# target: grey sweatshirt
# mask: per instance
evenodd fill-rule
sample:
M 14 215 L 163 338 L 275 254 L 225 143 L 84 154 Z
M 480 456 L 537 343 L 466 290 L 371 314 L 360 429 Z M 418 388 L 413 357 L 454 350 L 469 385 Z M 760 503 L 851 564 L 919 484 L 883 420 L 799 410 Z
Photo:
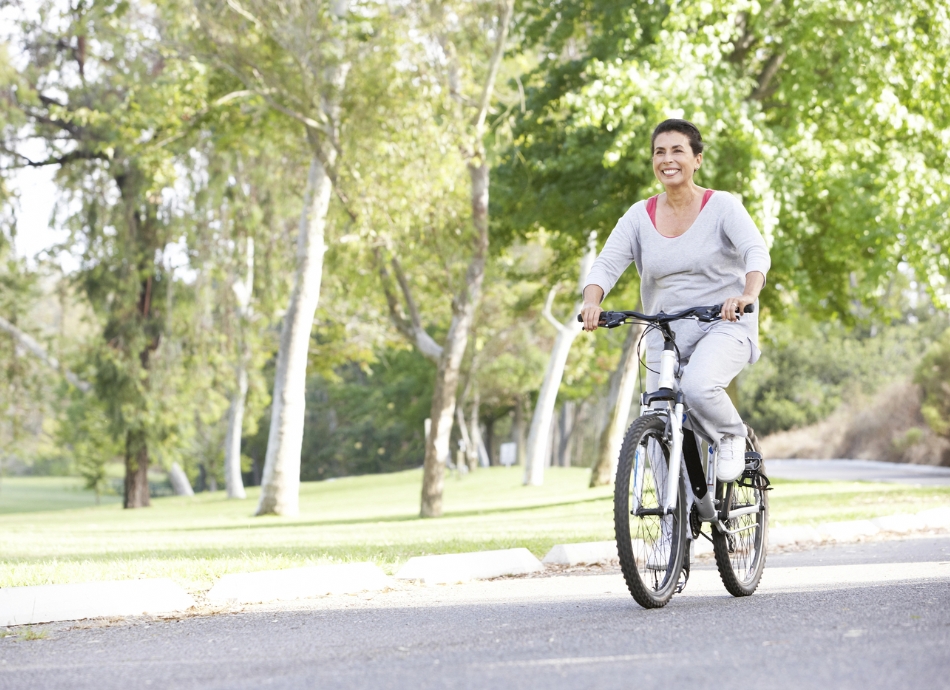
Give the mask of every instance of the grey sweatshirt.
M 720 304 L 727 298 L 743 294 L 746 273 L 758 271 L 766 276 L 771 264 L 768 249 L 752 218 L 737 198 L 726 192 L 718 191 L 711 196 L 690 228 L 681 237 L 667 238 L 657 231 L 646 210 L 646 201 L 636 202 L 618 222 L 588 274 L 587 284 L 599 285 L 607 295 L 631 263 L 635 263 L 641 278 L 641 297 L 644 313 L 672 313 L 692 307 Z M 754 347 L 751 361 L 758 359 L 758 303 L 754 314 L 742 316 L 738 323 L 723 323 L 731 332 L 747 336 Z M 629 308 L 624 305 L 615 305 L 617 309 Z

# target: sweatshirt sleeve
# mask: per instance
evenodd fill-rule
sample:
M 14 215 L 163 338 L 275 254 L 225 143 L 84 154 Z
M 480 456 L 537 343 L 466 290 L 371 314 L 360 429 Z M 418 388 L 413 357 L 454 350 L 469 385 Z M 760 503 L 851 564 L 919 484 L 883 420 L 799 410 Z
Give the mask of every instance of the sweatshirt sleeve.
M 738 199 L 731 195 L 732 199 L 729 209 L 723 219 L 723 231 L 730 243 L 735 247 L 745 266 L 745 273 L 757 271 L 766 276 L 771 264 L 769 252 L 765 241 L 747 210 Z
M 601 252 L 594 262 L 588 275 L 585 285 L 596 285 L 602 288 L 606 297 L 624 272 L 632 263 L 636 263 L 638 272 L 641 268 L 641 262 L 637 215 L 635 211 L 636 204 L 620 219 L 608 238 Z

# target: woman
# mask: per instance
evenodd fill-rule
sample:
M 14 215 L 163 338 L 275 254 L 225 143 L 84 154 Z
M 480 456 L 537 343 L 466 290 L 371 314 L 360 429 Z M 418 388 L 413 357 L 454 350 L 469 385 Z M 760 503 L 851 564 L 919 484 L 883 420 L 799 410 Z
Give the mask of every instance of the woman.
M 618 222 L 589 273 L 581 312 L 585 331 L 597 329 L 603 299 L 631 263 L 635 263 L 641 278 L 641 300 L 645 313 L 672 313 L 691 307 L 722 303 L 722 321 L 706 325 L 690 320 L 673 323 L 683 368 L 680 384 L 690 408 L 690 423 L 698 425 L 719 448 L 717 477 L 721 482 L 736 480 L 744 469 L 746 429 L 725 389 L 745 365 L 759 358 L 757 312 L 738 317 L 746 305 L 755 303 L 766 280 L 770 259 L 765 242 L 747 211 L 733 195 L 702 188 L 692 180 L 703 161 L 703 142 L 699 130 L 687 120 L 669 119 L 656 126 L 652 136 L 653 170 L 666 192 L 633 205 Z M 647 334 L 648 390 L 655 390 L 662 340 L 657 332 Z

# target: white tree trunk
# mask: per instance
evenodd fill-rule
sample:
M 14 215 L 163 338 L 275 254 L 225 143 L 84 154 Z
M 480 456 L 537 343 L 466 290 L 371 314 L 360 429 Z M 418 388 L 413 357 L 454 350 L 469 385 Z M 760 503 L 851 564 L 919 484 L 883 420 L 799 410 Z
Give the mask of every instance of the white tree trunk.
M 245 275 L 243 279 L 234 281 L 232 288 L 236 298 L 239 336 L 240 341 L 238 359 L 235 367 L 236 385 L 231 398 L 228 416 L 228 427 L 225 439 L 225 452 L 224 469 L 227 498 L 242 499 L 246 498 L 241 471 L 241 445 L 245 404 L 248 387 L 248 377 L 247 366 L 249 355 L 246 338 L 244 333 L 246 320 L 249 313 L 254 277 L 254 243 L 252 238 L 246 238 Z
M 608 485 L 613 482 L 616 471 L 617 463 L 631 408 L 636 393 L 640 359 L 637 355 L 637 344 L 642 333 L 642 326 L 632 325 L 625 340 L 621 359 L 615 372 L 619 378 L 616 395 L 611 404 L 608 414 L 608 421 L 601 436 L 598 458 L 593 467 L 590 486 Z
M 557 395 L 572 344 L 582 330 L 582 324 L 576 320 L 582 302 L 576 303 L 570 315 L 564 323 L 557 323 L 550 310 L 554 295 L 553 289 L 549 294 L 544 310 L 545 317 L 557 328 L 558 332 L 532 418 L 527 445 L 524 484 L 538 486 L 543 484 L 545 460 L 549 451 L 548 445 L 551 434 L 551 427 Z M 587 250 L 581 260 L 579 284 L 582 293 L 591 266 L 596 255 L 595 243 L 596 235 L 592 232 L 589 238 Z
M 227 497 L 233 499 L 246 499 L 241 470 L 241 452 L 242 430 L 246 396 L 248 388 L 248 377 L 246 364 L 243 357 L 238 363 L 236 369 L 237 386 L 232 395 L 228 415 L 228 427 L 225 442 L 225 480 Z
M 559 332 L 553 348 L 535 408 L 528 436 L 524 484 L 538 486 L 543 484 L 545 461 L 549 451 L 548 446 L 551 434 L 551 427 L 558 390 L 562 379 L 568 356 L 573 342 L 582 330 L 582 325 L 573 318 L 564 324 Z
M 169 470 L 169 480 L 175 495 L 180 496 L 193 496 L 194 492 L 186 475 L 183 470 L 177 462 L 173 462 Z
M 311 329 L 318 303 L 325 249 L 324 236 L 331 191 L 331 181 L 321 160 L 315 155 L 311 161 L 304 207 L 300 220 L 294 288 L 283 324 L 277 361 L 272 402 L 272 413 L 259 503 L 256 514 L 296 515 L 299 508 L 300 465 L 305 413 L 305 382 Z

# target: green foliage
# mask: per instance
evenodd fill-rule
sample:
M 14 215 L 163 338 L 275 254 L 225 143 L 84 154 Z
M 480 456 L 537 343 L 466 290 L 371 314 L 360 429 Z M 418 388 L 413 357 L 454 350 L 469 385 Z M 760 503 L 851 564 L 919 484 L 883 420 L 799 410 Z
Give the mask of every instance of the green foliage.
M 915 382 L 921 386 L 923 393 L 922 413 L 928 424 L 937 434 L 950 439 L 950 328 L 948 328 L 937 341 L 928 348 L 916 371 Z
M 933 329 L 946 321 L 939 318 L 923 323 L 891 323 L 869 330 L 847 329 L 838 323 L 817 323 L 804 317 L 784 323 L 773 323 L 763 341 L 763 356 L 739 377 L 739 408 L 747 422 L 761 435 L 808 425 L 825 418 L 850 397 L 873 392 L 890 381 L 911 376 L 923 350 L 933 337 Z
M 836 0 L 760 4 L 740 0 L 622 3 L 605 0 L 563 6 L 530 6 L 526 35 L 548 55 L 538 70 L 524 76 L 527 106 L 514 123 L 512 144 L 494 177 L 493 201 L 509 232 L 522 233 L 540 226 L 565 235 L 565 251 L 576 256 L 580 236 L 589 229 L 608 230 L 632 203 L 659 190 L 649 167 L 649 136 L 654 124 L 667 117 L 685 117 L 698 123 L 709 143 L 699 184 L 740 194 L 771 245 L 773 265 L 763 303 L 779 313 L 795 302 L 828 318 L 852 319 L 855 301 L 880 312 L 879 298 L 904 260 L 924 279 L 936 300 L 942 300 L 950 272 L 946 249 L 950 236 L 946 130 L 950 117 L 942 91 L 950 53 L 950 24 L 946 2 L 881 0 L 857 5 Z
M 302 479 L 320 479 L 349 475 L 396 471 L 421 465 L 424 452 L 424 421 L 428 416 L 431 403 L 433 370 L 431 363 L 414 350 L 389 348 L 379 352 L 372 362 L 362 367 L 355 363 L 338 367 L 333 380 L 320 376 L 312 377 L 308 383 L 307 415 L 302 456 Z

